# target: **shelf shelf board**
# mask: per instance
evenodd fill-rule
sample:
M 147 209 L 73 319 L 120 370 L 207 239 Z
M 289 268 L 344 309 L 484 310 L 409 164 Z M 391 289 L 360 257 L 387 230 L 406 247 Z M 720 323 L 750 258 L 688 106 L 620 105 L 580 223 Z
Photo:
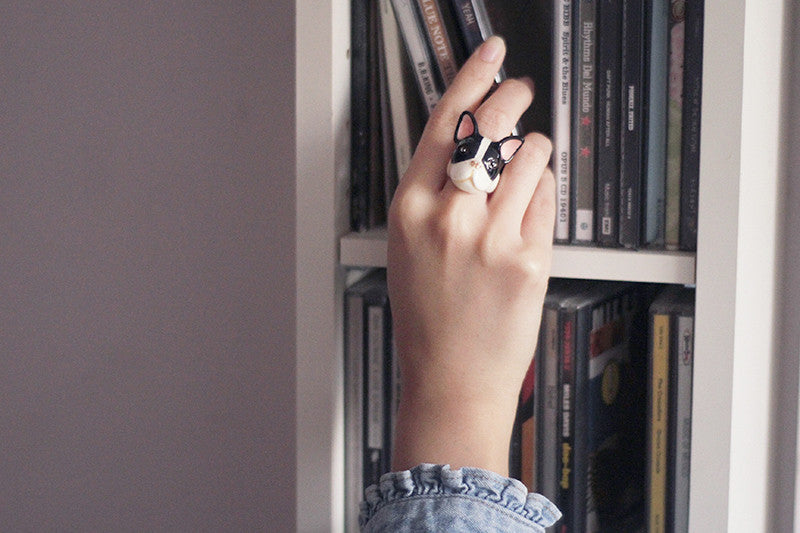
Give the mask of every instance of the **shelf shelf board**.
M 683 284 L 690 285 L 695 284 L 695 273 L 696 255 L 691 252 L 611 249 L 595 247 L 555 245 L 551 276 L 558 277 Z M 349 267 L 386 267 L 387 234 L 384 228 L 350 233 L 340 239 L 340 264 Z

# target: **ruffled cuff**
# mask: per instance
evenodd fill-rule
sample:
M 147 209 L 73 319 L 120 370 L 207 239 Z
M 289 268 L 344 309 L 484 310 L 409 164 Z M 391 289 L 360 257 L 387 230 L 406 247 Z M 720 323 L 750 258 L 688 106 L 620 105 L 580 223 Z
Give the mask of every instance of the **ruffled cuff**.
M 362 529 L 371 518 L 383 509 L 395 503 L 412 498 L 433 498 L 453 496 L 475 500 L 487 505 L 501 507 L 503 513 L 512 513 L 521 519 L 542 528 L 550 527 L 561 517 L 561 513 L 554 504 L 540 494 L 529 493 L 525 485 L 518 480 L 504 477 L 496 473 L 478 468 L 464 467 L 454 470 L 448 465 L 421 464 L 409 470 L 384 474 L 381 478 L 379 484 L 370 486 L 365 492 L 365 501 L 361 502 L 359 522 Z

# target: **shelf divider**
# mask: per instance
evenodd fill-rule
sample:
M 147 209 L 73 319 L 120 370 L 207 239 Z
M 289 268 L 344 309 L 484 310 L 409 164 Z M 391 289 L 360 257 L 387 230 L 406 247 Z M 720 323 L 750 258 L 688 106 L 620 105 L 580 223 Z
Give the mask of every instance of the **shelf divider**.
M 555 245 L 551 276 L 556 277 L 666 283 L 691 285 L 695 284 L 695 274 L 696 256 L 694 252 L 687 252 L 656 250 L 633 250 L 580 246 Z M 355 232 L 345 235 L 340 241 L 340 264 L 349 267 L 386 267 L 387 235 L 385 227 L 362 232 Z

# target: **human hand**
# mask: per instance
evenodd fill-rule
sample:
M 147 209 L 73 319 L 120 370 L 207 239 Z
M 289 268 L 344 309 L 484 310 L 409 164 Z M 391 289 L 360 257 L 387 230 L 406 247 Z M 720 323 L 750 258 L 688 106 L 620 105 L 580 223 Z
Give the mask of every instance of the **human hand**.
M 454 148 L 453 131 L 462 111 L 473 111 L 482 134 L 493 141 L 507 136 L 534 98 L 530 82 L 508 79 L 482 104 L 506 53 L 502 38 L 491 37 L 468 60 L 431 115 L 410 166 L 399 185 L 389 212 L 388 282 L 402 382 L 393 469 L 406 469 L 423 462 L 477 467 L 507 473 L 508 448 L 520 386 L 534 353 L 550 268 L 555 207 L 554 179 L 548 167 L 551 143 L 541 134 L 528 134 L 513 160 L 506 166 L 495 192 L 470 194 L 456 189 L 444 171 Z

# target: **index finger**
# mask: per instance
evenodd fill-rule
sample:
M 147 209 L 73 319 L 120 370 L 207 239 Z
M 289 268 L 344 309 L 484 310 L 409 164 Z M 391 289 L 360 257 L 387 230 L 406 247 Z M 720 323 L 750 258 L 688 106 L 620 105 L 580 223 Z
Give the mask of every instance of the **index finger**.
M 505 56 L 505 43 L 501 37 L 492 36 L 483 43 L 463 65 L 453 82 L 434 109 L 426 125 L 407 174 L 408 178 L 426 187 L 440 189 L 445 176 L 446 164 L 452 153 L 454 131 L 459 115 L 465 110 L 474 111 L 491 88 Z

